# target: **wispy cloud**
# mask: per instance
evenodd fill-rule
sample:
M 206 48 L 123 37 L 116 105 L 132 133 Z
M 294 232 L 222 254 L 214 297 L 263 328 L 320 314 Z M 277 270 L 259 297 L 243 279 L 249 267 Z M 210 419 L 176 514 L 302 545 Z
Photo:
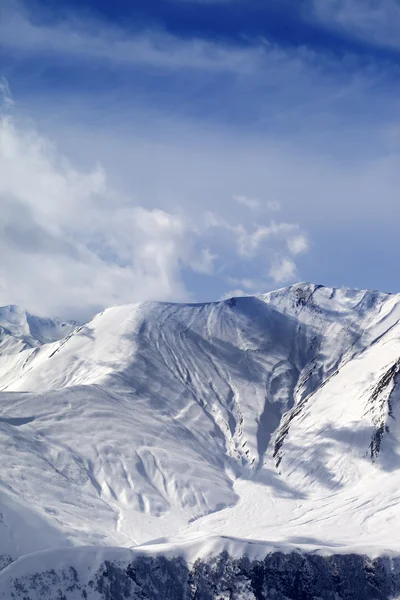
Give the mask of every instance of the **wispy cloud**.
M 400 50 L 400 3 L 396 0 L 311 0 L 311 6 L 315 17 L 327 27 L 340 30 L 347 35 L 363 40 L 369 44 L 375 44 Z
M 283 257 L 275 260 L 273 264 L 270 269 L 269 274 L 273 281 L 279 284 L 288 282 L 292 280 L 296 277 L 297 271 L 295 262 L 291 259 L 287 257 Z
M 4 78 L 0 78 L 0 109 L 3 113 L 9 109 L 14 106 L 14 100 L 12 96 L 10 88 L 7 80 L 3 77 Z
M 297 255 L 308 251 L 309 247 L 309 244 L 306 236 L 301 234 L 297 234 L 299 235 L 294 235 L 288 238 L 287 243 L 289 251 L 294 255 Z
M 216 214 L 207 214 L 200 223 L 181 210 L 175 213 L 159 208 L 141 206 L 133 199 L 115 191 L 108 183 L 106 170 L 98 164 L 92 170 L 84 170 L 68 161 L 49 140 L 32 128 L 16 121 L 10 116 L 3 115 L 0 122 L 0 252 L 8 258 L 0 265 L 0 304 L 11 303 L 21 304 L 34 311 L 82 318 L 105 306 L 142 300 L 189 300 L 191 295 L 185 284 L 183 275 L 186 270 L 211 276 L 216 266 L 220 268 L 219 251 L 221 230 L 225 232 L 224 260 L 235 252 L 240 260 L 260 255 L 267 247 L 275 254 L 284 243 L 290 244 L 298 233 L 298 225 L 272 222 L 247 230 L 241 223 L 232 225 Z
M 297 254 L 308 249 L 307 240 L 305 234 L 298 233 L 300 228 L 298 224 L 282 222 L 277 222 L 272 220 L 266 224 L 254 226 L 252 229 L 246 229 L 243 224 L 233 224 L 221 217 L 209 211 L 206 215 L 206 226 L 209 228 L 220 229 L 230 234 L 235 241 L 238 257 L 246 259 L 251 258 L 257 255 L 263 250 L 266 243 L 271 242 L 286 242 L 293 254 Z
M 27 12 L 20 6 L 18 10 L 13 9 L 5 10 L 0 23 L 0 35 L 3 47 L 13 50 L 32 52 L 36 55 L 47 53 L 66 56 L 87 62 L 95 60 L 118 64 L 122 66 L 143 66 L 167 69 L 192 69 L 216 72 L 223 71 L 247 74 L 255 72 L 263 62 L 267 45 L 262 43 L 252 47 L 244 48 L 202 39 L 186 39 L 174 36 L 160 30 L 135 31 L 128 28 L 117 27 L 101 21 L 91 20 L 82 21 L 73 16 L 58 23 L 50 25 L 29 19 Z
M 252 210 L 258 210 L 260 207 L 260 201 L 256 199 L 247 197 L 242 195 L 234 195 L 233 198 L 237 203 L 242 205 Z
M 261 200 L 242 195 L 234 195 L 233 198 L 237 204 L 242 205 L 249 209 L 253 211 L 277 211 L 280 209 L 280 205 L 278 201 L 274 200 L 261 201 Z
M 77 82 L 80 90 L 86 89 L 86 82 L 95 81 L 97 87 L 102 77 L 111 77 L 110 87 L 104 86 L 111 97 L 113 85 L 120 86 L 117 103 L 124 102 L 122 90 L 129 88 L 131 105 L 145 104 L 147 109 L 160 110 L 164 104 L 171 110 L 204 115 L 216 119 L 248 123 L 262 130 L 284 131 L 288 136 L 295 128 L 307 135 L 311 124 L 322 132 L 335 121 L 341 122 L 346 112 L 354 123 L 370 116 L 365 100 L 367 95 L 374 96 L 374 102 L 380 104 L 388 100 L 387 89 L 393 88 L 393 65 L 361 60 L 345 52 L 341 55 L 318 51 L 309 46 L 280 45 L 264 38 L 233 40 L 173 35 L 161 29 L 149 28 L 133 28 L 132 24 L 114 25 L 91 16 L 84 19 L 65 14 L 56 21 L 33 14 L 22 5 L 12 5 L 12 9 L 4 10 L 0 24 L 2 47 L 14 67 L 24 60 L 41 66 L 34 74 L 40 78 L 48 65 L 59 71 L 60 87 Z M 313 4 L 308 16 L 324 24 L 325 13 Z M 393 96 L 385 109 L 388 114 L 395 110 Z M 331 25 L 335 21 L 326 16 Z M 48 84 L 44 75 L 43 86 Z M 66 74 L 65 81 L 62 77 L 64 69 Z
M 91 16 L 83 19 L 64 11 L 64 18 L 52 22 L 35 13 L 35 19 L 24 3 L 13 3 L 3 10 L 0 26 L 0 34 L 3 49 L 42 57 L 46 55 L 80 61 L 84 64 L 95 61 L 121 67 L 140 67 L 173 70 L 205 71 L 212 73 L 224 72 L 245 76 L 262 75 L 261 82 L 273 77 L 278 83 L 289 82 L 294 86 L 296 81 L 312 74 L 323 77 L 327 69 L 333 69 L 336 60 L 328 52 L 324 55 L 310 47 L 280 46 L 267 38 L 245 39 L 241 44 L 198 36 L 190 38 L 171 34 L 160 28 L 135 28 L 130 25 L 115 25 Z M 395 0 L 382 0 L 376 3 L 370 0 L 306 0 L 305 18 L 317 20 L 328 27 L 339 27 L 372 39 L 380 39 L 383 43 L 398 45 L 397 31 L 400 20 L 400 10 Z M 344 73 L 353 67 L 345 55 L 341 65 Z

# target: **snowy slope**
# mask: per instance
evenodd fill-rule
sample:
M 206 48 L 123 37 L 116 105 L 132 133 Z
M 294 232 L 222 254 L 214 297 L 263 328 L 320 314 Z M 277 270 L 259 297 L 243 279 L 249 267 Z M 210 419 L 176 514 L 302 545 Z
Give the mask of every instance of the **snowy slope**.
M 227 548 L 240 553 L 252 541 L 260 554 L 274 548 L 345 552 L 362 551 L 374 556 L 390 551 L 400 553 L 400 386 L 400 296 L 368 291 L 338 290 L 307 284 L 300 284 L 264 295 L 208 304 L 186 305 L 151 303 L 110 308 L 80 328 L 49 321 L 33 321 L 24 312 L 11 308 L 0 313 L 0 323 L 15 342 L 6 344 L 0 357 L 0 436 L 5 459 L 0 467 L 0 552 L 3 562 L 50 548 L 88 546 L 140 547 L 160 538 L 153 551 L 183 553 L 189 560 Z M 67 336 L 57 340 L 64 328 Z
M 53 342 L 62 339 L 72 331 L 78 324 L 72 321 L 66 322 L 56 319 L 42 318 L 29 313 L 19 307 L 14 305 L 0 307 L 0 354 L 13 354 L 25 349 L 39 346 L 45 343 Z

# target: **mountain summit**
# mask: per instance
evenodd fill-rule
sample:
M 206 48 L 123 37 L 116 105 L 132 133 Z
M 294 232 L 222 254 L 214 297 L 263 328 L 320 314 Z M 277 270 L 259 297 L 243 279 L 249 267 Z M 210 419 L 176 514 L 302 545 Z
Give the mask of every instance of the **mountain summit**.
M 4 459 L 0 468 L 0 567 L 0 592 L 16 594 L 15 579 L 25 577 L 31 599 L 43 597 L 32 588 L 30 575 L 52 568 L 92 569 L 93 564 L 116 560 L 111 547 L 125 548 L 118 560 L 128 552 L 182 556 L 191 564 L 197 558 L 215 555 L 225 549 L 229 554 L 265 556 L 272 551 L 377 556 L 400 555 L 400 296 L 368 291 L 329 288 L 304 282 L 266 294 L 204 304 L 145 303 L 106 309 L 84 325 L 37 318 L 15 307 L 0 308 L 0 433 Z M 113 597 L 66 595 L 67 599 Z
M 0 355 L 11 354 L 46 343 L 53 342 L 62 339 L 72 331 L 78 324 L 73 321 L 66 322 L 59 319 L 44 318 L 35 316 L 15 305 L 0 307 Z

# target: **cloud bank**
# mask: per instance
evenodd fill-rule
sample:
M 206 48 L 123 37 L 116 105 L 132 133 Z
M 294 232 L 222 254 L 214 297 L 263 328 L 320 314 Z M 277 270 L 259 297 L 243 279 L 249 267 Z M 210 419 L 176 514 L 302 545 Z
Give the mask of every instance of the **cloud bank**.
M 148 300 L 188 301 L 194 299 L 184 282 L 184 272 L 190 271 L 211 277 L 216 269 L 223 270 L 219 255 L 221 234 L 225 235 L 224 252 L 244 261 L 270 250 L 284 252 L 285 247 L 293 256 L 308 249 L 297 241 L 306 237 L 295 224 L 272 222 L 248 230 L 241 224 L 230 224 L 218 215 L 204 213 L 204 218 L 195 221 L 182 210 L 174 213 L 155 207 L 143 207 L 135 199 L 110 188 L 105 169 L 98 164 L 90 170 L 84 170 L 68 161 L 51 141 L 34 129 L 16 121 L 8 114 L 3 114 L 0 123 L 0 250 L 3 257 L 0 266 L 0 304 L 15 303 L 37 312 L 84 318 L 106 306 Z M 283 268 L 269 272 L 274 281 L 283 281 L 295 275 L 295 267 L 289 272 L 283 259 Z M 218 241 L 219 251 L 213 250 Z

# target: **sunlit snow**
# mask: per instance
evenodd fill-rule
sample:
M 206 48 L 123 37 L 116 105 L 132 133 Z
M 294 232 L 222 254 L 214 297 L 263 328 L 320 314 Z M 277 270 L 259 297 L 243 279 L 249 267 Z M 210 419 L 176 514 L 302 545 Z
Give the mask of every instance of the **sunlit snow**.
M 0 552 L 5 562 L 44 550 L 80 546 L 133 548 L 186 554 L 190 558 L 227 548 L 231 552 L 266 553 L 272 548 L 341 552 L 358 551 L 374 556 L 400 548 L 400 386 L 400 296 L 368 291 L 337 290 L 309 284 L 299 284 L 263 296 L 232 299 L 216 303 L 188 305 L 149 303 L 109 308 L 84 326 L 34 318 L 16 307 L 0 308 L 0 434 L 2 453 L 0 485 Z

